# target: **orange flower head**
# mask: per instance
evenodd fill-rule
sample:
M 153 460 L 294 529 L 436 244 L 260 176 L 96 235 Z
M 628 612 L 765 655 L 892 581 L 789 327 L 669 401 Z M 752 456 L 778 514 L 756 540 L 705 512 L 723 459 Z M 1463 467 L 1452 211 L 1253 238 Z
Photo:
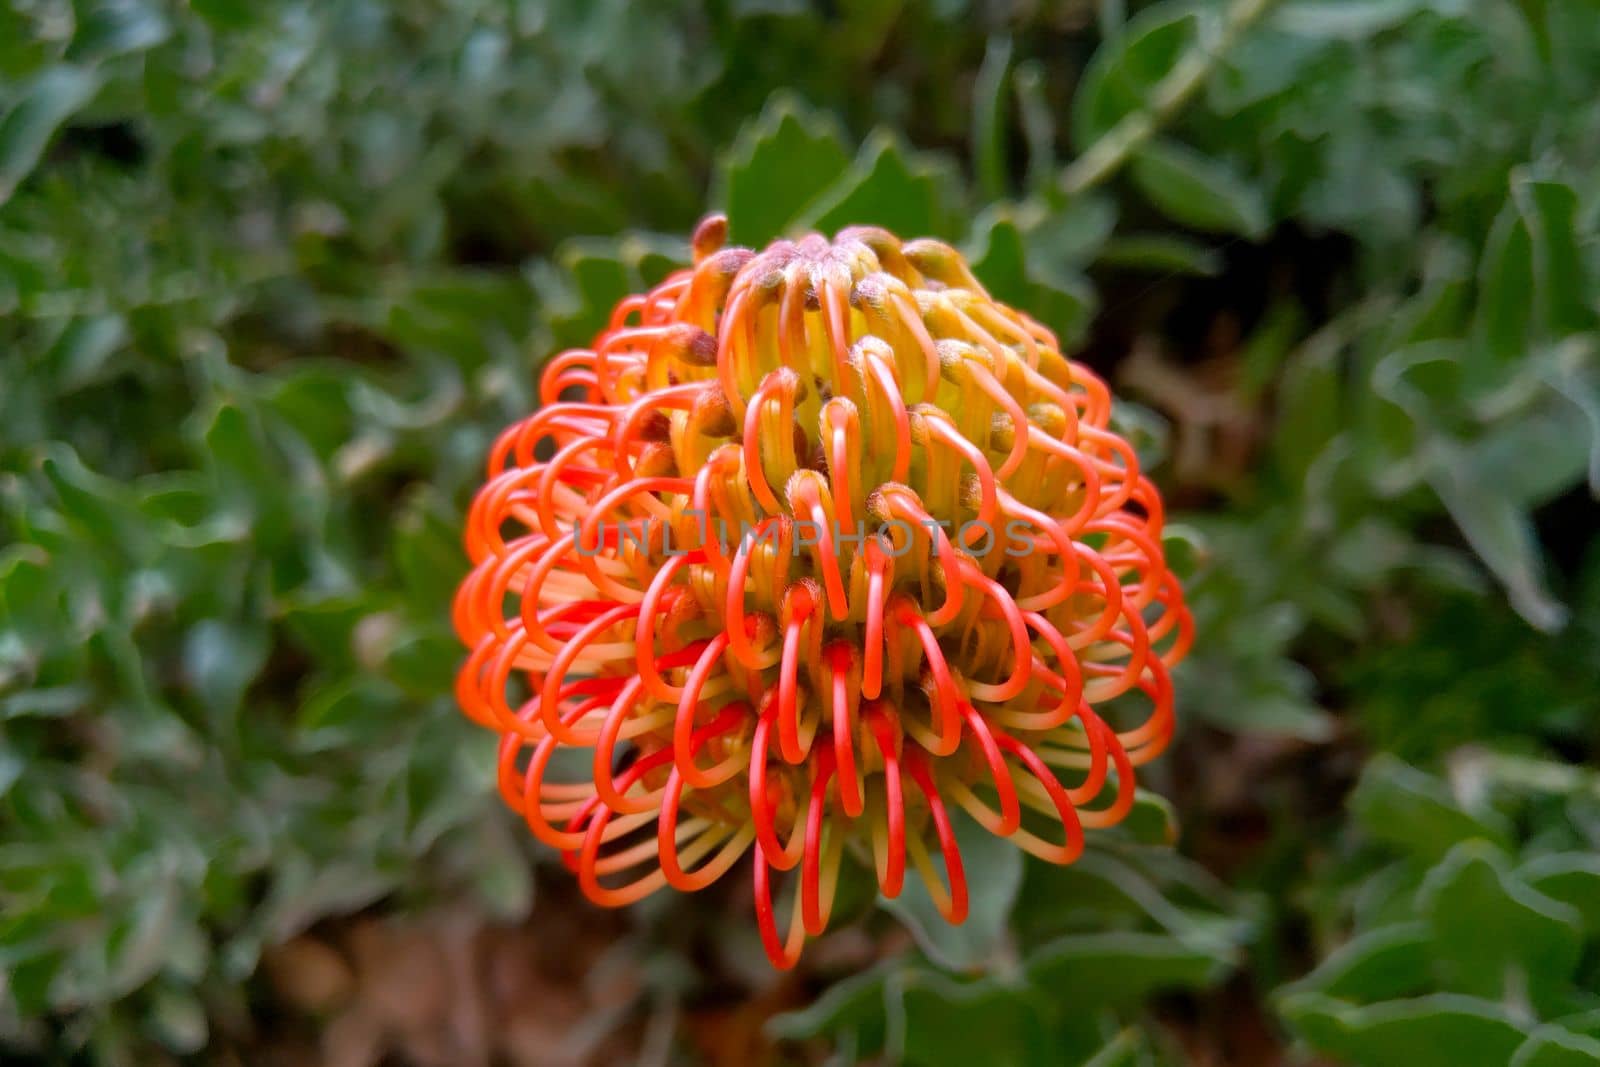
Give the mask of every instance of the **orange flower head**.
M 455 627 L 470 650 L 457 690 L 467 716 L 499 734 L 499 792 L 539 839 L 561 851 L 591 900 L 622 906 L 664 887 L 703 889 L 751 852 L 757 924 L 771 961 L 785 968 L 827 923 L 846 850 L 872 866 L 884 897 L 900 894 L 910 865 L 950 923 L 965 919 L 968 887 L 951 823 L 952 804 L 1039 858 L 1065 865 L 1082 853 L 1084 828 L 1116 824 L 1134 803 L 1135 767 L 1159 754 L 1174 730 L 1170 667 L 1187 652 L 1193 627 L 1161 547 L 1162 503 L 1127 441 L 1110 430 L 1111 396 L 1096 375 L 1064 357 L 1049 329 L 991 298 L 951 246 L 862 227 L 749 249 L 722 247 L 727 222 L 713 215 L 695 231 L 694 266 L 619 304 L 592 348 L 560 353 L 543 369 L 540 409 L 499 436 L 465 533 L 473 568 L 455 599 Z M 773 893 L 776 874 L 798 881 L 787 923 L 779 924 Z

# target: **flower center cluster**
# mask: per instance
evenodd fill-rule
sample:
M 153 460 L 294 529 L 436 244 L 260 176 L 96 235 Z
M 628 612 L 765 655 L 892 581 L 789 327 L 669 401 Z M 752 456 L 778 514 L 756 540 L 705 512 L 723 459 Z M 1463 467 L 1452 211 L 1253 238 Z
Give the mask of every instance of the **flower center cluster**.
M 1117 823 L 1134 801 L 1134 767 L 1160 753 L 1174 729 L 1168 668 L 1187 651 L 1191 621 L 1161 552 L 1162 503 L 1127 442 L 1109 429 L 1110 395 L 1093 373 L 1063 357 L 1050 331 L 991 298 L 950 246 L 864 228 L 776 243 L 761 252 L 721 247 L 726 222 L 713 216 L 695 234 L 695 266 L 620 304 L 593 348 L 560 353 L 543 370 L 540 410 L 499 437 L 466 529 L 474 569 L 456 598 L 456 628 L 472 651 L 457 687 L 466 714 L 501 735 L 500 792 L 539 838 L 563 852 L 592 900 L 622 906 L 662 887 L 703 888 L 752 851 L 757 920 L 773 963 L 786 967 L 826 924 L 845 851 L 873 865 L 883 895 L 898 895 L 910 866 L 952 923 L 966 915 L 966 882 L 950 821 L 954 803 L 987 829 L 1052 862 L 1070 863 L 1083 849 L 1083 828 Z M 798 886 L 785 932 L 774 913 L 774 876 L 793 871 Z

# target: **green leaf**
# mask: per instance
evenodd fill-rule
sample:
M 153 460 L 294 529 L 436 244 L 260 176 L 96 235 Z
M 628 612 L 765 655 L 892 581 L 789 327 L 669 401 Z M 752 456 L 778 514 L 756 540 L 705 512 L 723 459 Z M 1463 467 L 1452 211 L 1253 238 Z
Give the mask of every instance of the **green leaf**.
M 1582 414 L 1585 425 L 1575 436 L 1589 439 L 1587 477 L 1590 494 L 1600 498 L 1600 360 L 1595 359 L 1596 353 L 1593 337 L 1574 338 L 1559 350 L 1557 366 L 1549 374 L 1550 387 L 1568 401 Z M 1551 421 L 1565 421 L 1558 418 Z
M 561 344 L 572 346 L 588 345 L 605 326 L 617 302 L 631 293 L 638 292 L 660 280 L 658 267 L 681 264 L 688 259 L 688 250 L 683 242 L 630 234 L 623 238 L 576 238 L 563 243 L 556 256 L 560 270 L 545 270 L 536 283 L 546 305 L 546 314 Z M 469 310 L 453 324 L 467 335 L 481 328 Z
M 1013 843 L 989 833 L 961 811 L 952 816 L 963 869 L 968 872 L 969 912 L 965 922 L 956 927 L 947 922 L 937 908 L 922 879 L 910 873 L 898 898 L 882 900 L 882 905 L 905 923 L 925 953 L 943 965 L 959 972 L 975 968 L 990 960 L 1005 942 L 1011 908 L 1021 884 L 1023 865 L 1022 854 Z M 935 858 L 934 866 L 941 879 L 945 876 L 942 858 Z
M 1513 359 L 1525 353 L 1536 303 L 1529 298 L 1534 288 L 1533 245 L 1526 223 L 1513 202 L 1508 201 L 1496 217 L 1480 267 L 1476 327 L 1479 343 L 1489 355 L 1500 361 Z
M 86 539 L 114 558 L 148 563 L 159 550 L 156 532 L 137 506 L 133 492 L 125 484 L 90 471 L 70 447 L 57 443 L 47 445 L 41 468 L 61 502 L 62 511 L 77 527 Z
M 557 323 L 562 330 L 562 339 L 572 344 L 587 344 L 604 327 L 616 303 L 629 294 L 633 279 L 611 242 L 575 239 L 562 245 L 557 258 L 569 284 L 570 298 L 560 302 L 568 307 L 558 307 Z M 556 303 L 547 292 L 547 303 Z
M 1020 122 L 1027 148 L 1027 189 L 1037 196 L 1049 189 L 1055 173 L 1055 149 L 1057 134 L 1054 112 L 1046 94 L 1045 77 L 1040 61 L 1031 59 L 1018 63 L 1014 79 Z
M 1179 836 L 1179 819 L 1175 808 L 1166 798 L 1142 788 L 1137 788 L 1134 805 L 1125 819 L 1116 829 L 1141 844 L 1170 847 L 1177 844 Z
M 1119 1033 L 1092 1056 L 1084 1062 L 1083 1067 L 1132 1067 L 1141 1062 L 1139 1057 L 1144 1045 L 1141 1033 L 1133 1028 Z
M 818 199 L 807 206 L 800 217 L 807 226 L 829 234 L 850 225 L 879 225 L 907 239 L 919 236 L 953 237 L 952 192 L 956 177 L 946 161 L 937 157 L 926 157 L 907 152 L 896 135 L 880 129 L 867 138 L 850 169 Z
M 427 625 L 399 628 L 382 647 L 384 667 L 388 678 L 417 698 L 422 699 L 449 690 L 454 674 L 459 640 L 442 621 L 443 611 L 440 607 L 440 621 Z
M 183 921 L 181 888 L 175 878 L 163 875 L 145 887 L 132 907 L 117 914 L 106 944 L 108 967 L 107 981 L 115 994 L 127 994 L 161 972 Z
M 1276 28 L 1298 36 L 1322 39 L 1357 40 L 1368 38 L 1400 25 L 1416 13 L 1432 6 L 1428 0 L 1291 0 L 1274 11 L 1271 21 Z
M 1600 444 L 1595 425 L 1576 404 L 1550 396 L 1492 427 L 1466 448 L 1461 466 L 1472 471 L 1476 481 L 1499 489 L 1518 508 L 1536 508 L 1549 502 L 1586 480 L 1592 457 Z
M 851 162 L 842 137 L 833 121 L 810 109 L 789 93 L 777 93 L 770 99 L 759 117 L 744 126 L 720 166 L 720 190 L 716 199 L 721 202 L 729 218 L 729 234 L 732 241 L 758 247 L 789 232 L 807 207 L 845 174 Z
M 1371 373 L 1373 438 L 1391 459 L 1375 475 L 1376 484 L 1388 494 L 1411 489 L 1424 480 L 1436 459 L 1435 439 L 1454 440 L 1444 435 L 1453 420 L 1448 412 L 1461 395 L 1463 341 L 1450 337 L 1422 341 L 1395 349 L 1378 360 Z
M 1245 902 L 1217 890 L 1185 862 L 1162 849 L 1132 849 L 1126 854 L 1109 848 L 1091 848 L 1074 864 L 1064 868 L 1041 864 L 1030 864 L 1014 915 L 1020 937 L 1035 942 L 1065 934 L 1093 935 L 1111 931 L 1140 932 L 1168 938 L 1176 948 L 1204 953 L 1216 960 L 1229 960 L 1250 934 L 1253 922 Z M 1174 862 L 1164 867 L 1152 861 L 1162 856 Z
M 1564 183 L 1535 179 L 1519 171 L 1511 178 L 1509 195 L 1493 223 L 1479 272 L 1475 333 L 1480 353 L 1477 373 L 1486 383 L 1493 367 L 1505 365 L 1525 355 L 1537 344 L 1594 327 L 1596 316 L 1585 261 L 1580 248 L 1577 195 Z
M 1051 1044 L 1043 1019 L 1045 1005 L 1033 990 L 994 978 L 965 982 L 925 968 L 889 964 L 846 978 L 829 987 L 809 1008 L 773 1017 L 765 1027 L 772 1037 L 794 1039 L 829 1034 L 861 1060 L 881 1053 L 890 1061 L 944 1067 L 976 1062 L 1023 1065 L 1040 1062 Z
M 355 414 L 352 409 L 352 373 L 348 366 L 336 364 L 309 365 L 300 362 L 292 371 L 273 383 L 269 400 L 276 414 L 294 426 L 300 435 L 324 461 L 330 460 L 354 435 Z
M 1600 937 L 1600 857 L 1586 853 L 1558 853 L 1536 858 L 1517 870 L 1518 877 L 1538 893 L 1575 909 L 1582 915 L 1588 935 L 1592 938 Z
M 1128 114 L 1146 107 L 1151 89 L 1166 76 L 1199 36 L 1201 24 L 1212 16 L 1187 2 L 1166 1 L 1144 9 L 1127 23 L 1119 35 L 1102 45 L 1095 53 L 1074 93 L 1071 131 L 1073 143 L 1081 152 Z
M 376 679 L 358 675 L 347 675 L 338 681 L 322 685 L 301 706 L 296 724 L 303 735 L 308 748 L 315 750 L 351 743 L 363 737 L 379 737 L 400 710 L 401 702 L 392 687 Z
M 1263 320 L 1246 341 L 1240 356 L 1243 380 L 1240 384 L 1247 395 L 1255 396 L 1277 377 L 1278 371 L 1292 350 L 1295 341 L 1303 332 L 1305 325 L 1305 315 L 1297 302 L 1285 300 L 1271 305 Z
M 40 71 L 0 119 L 0 205 L 4 205 L 22 182 L 34 169 L 57 130 L 90 102 L 100 88 L 101 76 L 94 70 L 66 64 L 58 64 Z
M 467 560 L 460 543 L 459 518 L 450 514 L 432 491 L 422 491 L 413 496 L 401 509 L 395 520 L 394 549 L 395 563 L 411 604 L 424 612 L 435 611 L 442 617 L 447 611 L 457 585 L 467 569 Z
M 1211 986 L 1232 968 L 1233 960 L 1208 949 L 1186 945 L 1179 939 L 1166 935 L 1121 931 L 1108 933 L 1072 935 L 1044 946 L 1025 963 L 1029 981 L 1061 1001 L 1083 1008 L 1133 1004 L 1155 992 Z
M 1229 166 L 1174 141 L 1162 139 L 1145 144 L 1133 157 L 1131 172 L 1135 183 L 1151 202 L 1174 220 L 1196 229 L 1257 237 L 1264 233 L 1269 221 L 1264 195 Z
M 171 32 L 170 24 L 155 6 L 133 0 L 126 0 L 120 3 L 94 5 L 82 16 L 73 39 L 70 54 L 75 60 L 98 62 L 117 56 L 150 49 L 166 40 Z
M 1397 245 L 1413 237 L 1425 206 L 1415 178 L 1391 158 L 1387 141 L 1377 136 L 1367 124 L 1328 127 L 1315 121 L 1310 127 L 1327 140 L 1317 153 L 1321 157 L 1294 181 L 1304 183 L 1297 197 L 1302 218 L 1313 225 L 1347 232 L 1357 237 L 1361 243 L 1381 254 L 1398 254 Z M 1339 86 L 1334 92 L 1354 92 L 1353 86 Z
M 1493 484 L 1471 464 L 1468 454 L 1458 448 L 1444 451 L 1428 480 L 1474 551 L 1505 588 L 1512 606 L 1529 624 L 1545 632 L 1559 629 L 1565 622 L 1568 612 L 1551 594 L 1545 579 L 1539 545 L 1531 521 L 1507 484 Z
M 1360 1007 L 1315 993 L 1297 993 L 1284 998 L 1279 1007 L 1291 1026 L 1316 1049 L 1356 1064 L 1405 1064 L 1409 1067 L 1459 1067 L 1463 1064 L 1506 1063 L 1523 1040 L 1523 1028 L 1498 1004 L 1456 994 L 1442 993 Z
M 1171 453 L 1172 425 L 1167 419 L 1153 409 L 1131 401 L 1113 400 L 1111 428 L 1133 446 L 1140 468 L 1146 470 L 1156 469 L 1166 462 Z M 1190 546 L 1186 541 L 1174 539 L 1172 547 L 1173 555 L 1182 559 L 1181 554 Z
M 1592 1009 L 1571 1014 L 1565 1014 L 1553 1021 L 1568 1032 L 1595 1039 L 1600 1039 L 1600 1009 Z
M 806 1007 L 772 1016 L 764 1026 L 765 1032 L 775 1039 L 800 1039 L 825 1034 L 857 1033 L 871 1028 L 873 1034 L 861 1043 L 863 1047 L 881 1047 L 883 1036 L 885 977 L 900 965 L 896 964 L 876 967 L 848 976 L 830 984 Z
M 1594 294 L 1580 243 L 1577 193 L 1565 183 L 1516 174 L 1511 183 L 1511 199 L 1527 225 L 1534 252 L 1533 271 L 1542 328 L 1548 336 L 1560 337 L 1595 326 Z
M 1209 108 L 1222 115 L 1233 116 L 1252 106 L 1282 95 L 1292 97 L 1289 91 L 1313 74 L 1312 65 L 1330 49 L 1326 41 L 1288 31 L 1277 26 L 1270 18 L 1237 42 L 1223 57 L 1219 68 L 1209 84 L 1206 99 Z M 1285 10 L 1281 3 L 1275 10 Z
M 1007 135 L 1005 93 L 1013 48 L 1010 37 L 996 36 L 989 41 L 973 87 L 972 153 L 982 193 L 986 198 L 997 199 L 1005 194 L 1008 182 L 1007 167 Z
M 1536 1004 L 1547 1003 L 1573 973 L 1582 950 L 1582 919 L 1576 910 L 1530 888 L 1506 869 L 1500 852 L 1482 841 L 1459 844 L 1425 879 L 1416 903 L 1433 930 L 1437 974 L 1450 990 L 1496 1000 L 1528 992 Z
M 211 464 L 219 499 L 225 503 L 236 517 L 255 522 L 256 536 L 270 538 L 266 543 L 270 547 L 284 530 L 280 524 L 288 503 L 280 491 L 285 475 L 268 448 L 254 419 L 236 403 L 226 402 L 219 405 L 201 435 L 201 447 Z
M 1516 1051 L 1507 1067 L 1589 1067 L 1600 1062 L 1600 1041 L 1592 1037 L 1576 1034 L 1553 1025 L 1548 1025 L 1537 1028 Z
M 1057 233 L 1034 229 L 1024 233 L 1021 220 L 1003 205 L 986 212 L 975 228 L 970 260 L 976 277 L 996 299 L 1027 310 L 1031 316 L 1056 332 L 1066 345 L 1080 336 L 1087 327 L 1095 295 L 1086 281 L 1067 267 L 1054 265 L 1041 254 L 1031 254 L 1031 250 L 1049 246 L 1059 257 L 1063 250 Z M 1094 240 L 1093 235 L 1086 235 L 1085 240 Z
M 183 660 L 185 680 L 214 721 L 230 721 L 237 712 L 246 689 L 255 679 L 264 667 L 270 648 L 268 631 L 264 625 L 207 619 L 192 626 L 185 638 Z
M 1018 306 L 1027 306 L 1036 286 L 1029 275 L 1026 243 L 1017 221 L 1012 213 L 1003 208 L 989 210 L 979 222 L 969 259 L 975 275 L 995 299 Z
M 57 368 L 57 385 L 64 393 L 98 381 L 118 351 L 128 342 L 127 320 L 117 313 L 73 319 L 51 351 L 51 357 Z
M 197 996 L 168 987 L 162 987 L 153 995 L 148 1017 L 148 1023 L 155 1038 L 169 1049 L 181 1055 L 191 1055 L 201 1051 L 207 1040 L 209 1028 L 203 1005 Z
M 1273 442 L 1273 458 L 1289 485 L 1300 485 L 1304 483 L 1311 468 L 1326 447 L 1337 438 L 1345 421 L 1342 400 L 1340 352 L 1334 345 L 1307 343 L 1290 357 L 1283 372 L 1278 392 L 1276 425 Z
M 1185 663 L 1196 713 L 1223 729 L 1322 741 L 1331 737 L 1336 727 L 1330 715 L 1311 697 L 1314 681 L 1303 666 L 1277 652 L 1277 634 L 1299 629 L 1304 623 L 1292 606 L 1281 601 L 1262 608 L 1250 631 L 1239 636 L 1240 646 L 1226 655 L 1209 655 L 1202 650 Z
M 1424 922 L 1406 922 L 1367 932 L 1351 939 L 1326 956 L 1313 972 L 1287 988 L 1287 993 L 1308 991 L 1347 1000 L 1369 1002 L 1407 997 L 1429 991 L 1432 975 L 1432 931 Z
M 1027 1067 L 1041 1062 L 1051 1049 L 1050 1037 L 1041 1023 L 1039 1011 L 1033 1001 L 1039 996 L 1029 990 L 1012 988 L 993 980 L 963 984 L 929 972 L 910 976 L 903 986 L 902 1003 L 904 1057 L 907 1062 L 935 1067 L 961 1067 L 976 1063 Z
M 1510 828 L 1497 816 L 1488 812 L 1473 814 L 1461 809 L 1442 782 L 1409 766 L 1392 756 L 1380 753 L 1369 762 L 1347 804 L 1353 817 L 1370 836 L 1429 861 L 1440 859 L 1458 843 L 1478 839 L 1504 845 L 1510 838 Z

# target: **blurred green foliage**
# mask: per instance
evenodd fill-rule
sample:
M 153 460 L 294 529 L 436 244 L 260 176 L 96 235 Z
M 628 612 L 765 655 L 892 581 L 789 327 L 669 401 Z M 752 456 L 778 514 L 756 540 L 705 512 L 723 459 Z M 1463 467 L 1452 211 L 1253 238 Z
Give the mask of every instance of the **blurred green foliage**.
M 1120 414 L 1174 501 L 1170 549 L 1186 570 L 1202 637 L 1179 682 L 1185 733 L 1155 774 L 1177 817 L 1149 797 L 1132 823 L 1065 872 L 984 851 L 970 926 L 948 930 L 910 893 L 888 918 L 859 892 L 854 923 L 874 934 L 906 925 L 917 943 L 865 969 L 811 964 L 807 1004 L 771 1020 L 766 1034 L 792 1052 L 920 1063 L 1179 1063 L 1202 1047 L 1244 1064 L 1240 1019 L 1285 1044 L 1355 1064 L 1600 1063 L 1600 563 L 1594 495 L 1600 488 L 1600 17 L 1585 0 L 1294 0 L 1223 3 L 720 0 L 707 4 L 575 0 L 25 1 L 0 13 L 0 1044 L 48 1062 L 149 1063 L 251 1039 L 260 953 L 328 917 L 467 900 L 490 922 L 532 915 L 537 852 L 489 796 L 490 746 L 453 713 L 449 595 L 464 567 L 456 531 L 492 434 L 530 407 L 538 359 L 591 336 L 614 302 L 687 258 L 683 236 L 708 206 L 729 209 L 736 242 L 863 222 L 957 241 L 996 296 L 1028 307 L 1135 399 Z M 624 946 L 657 999 L 692 1005 L 708 991 L 671 916 L 736 957 L 755 951 L 747 917 L 677 898 L 645 909 Z M 773 980 L 746 967 L 746 993 Z

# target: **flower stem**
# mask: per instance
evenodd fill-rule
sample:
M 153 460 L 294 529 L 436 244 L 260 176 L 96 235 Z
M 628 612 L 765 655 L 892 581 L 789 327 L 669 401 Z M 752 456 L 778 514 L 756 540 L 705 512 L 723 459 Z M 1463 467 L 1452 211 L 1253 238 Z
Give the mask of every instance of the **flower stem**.
M 1234 0 L 1219 22 L 1201 20 L 1198 41 L 1154 87 L 1144 107 L 1125 116 L 1064 169 L 1059 186 L 1070 197 L 1077 197 L 1107 180 L 1119 170 L 1137 150 L 1174 117 L 1198 91 L 1242 33 L 1264 13 L 1274 0 Z

